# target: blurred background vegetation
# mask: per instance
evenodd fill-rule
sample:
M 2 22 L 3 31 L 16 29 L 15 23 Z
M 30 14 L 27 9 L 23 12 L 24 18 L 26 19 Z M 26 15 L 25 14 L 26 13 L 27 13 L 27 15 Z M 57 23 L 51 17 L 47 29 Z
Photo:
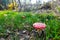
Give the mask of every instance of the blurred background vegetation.
M 46 1 L 42 0 L 34 0 L 36 1 L 32 0 L 1 0 L 0 2 L 0 6 L 1 8 L 0 9 L 6 9 L 10 10 L 23 11 L 35 11 L 33 10 L 37 11 L 35 10 L 47 9 L 51 9 L 51 8 L 55 9 L 57 5 L 60 5 L 59 1 L 60 2 L 59 0 L 44 0 Z

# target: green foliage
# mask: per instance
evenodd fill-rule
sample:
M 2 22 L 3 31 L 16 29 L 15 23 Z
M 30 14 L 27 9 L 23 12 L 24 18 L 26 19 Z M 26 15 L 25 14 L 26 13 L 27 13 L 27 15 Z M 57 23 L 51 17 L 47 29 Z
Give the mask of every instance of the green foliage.
M 46 37 L 47 39 L 46 40 L 48 40 L 48 38 L 52 37 L 53 39 L 55 39 L 55 40 L 58 39 L 59 40 L 60 39 L 60 19 L 58 19 L 58 17 L 54 16 L 54 14 L 53 13 L 50 13 L 48 14 L 46 13 L 44 14 L 44 13 L 42 14 L 31 13 L 31 12 L 12 12 L 12 11 L 2 11 L 0 12 L 0 36 L 2 32 L 2 34 L 6 34 L 7 33 L 7 29 L 9 29 L 11 32 L 12 30 L 16 30 L 16 29 L 23 30 L 26 29 L 30 31 L 33 30 L 33 26 L 32 27 L 33 23 L 35 23 L 35 22 L 43 22 L 43 23 L 46 23 L 47 27 L 46 27 Z M 10 29 L 9 28 L 10 28 Z
M 56 7 L 60 14 L 60 6 L 58 6 Z

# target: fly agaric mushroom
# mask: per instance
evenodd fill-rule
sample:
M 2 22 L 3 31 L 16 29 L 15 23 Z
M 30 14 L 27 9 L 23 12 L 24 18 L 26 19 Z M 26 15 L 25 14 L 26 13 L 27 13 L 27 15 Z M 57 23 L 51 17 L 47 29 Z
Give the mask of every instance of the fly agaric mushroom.
M 34 23 L 33 26 L 37 31 L 44 30 L 46 27 L 47 26 L 43 23 Z
M 44 23 L 34 23 L 33 26 L 37 31 L 36 31 L 38 34 L 41 39 L 42 37 L 42 40 L 46 40 L 46 34 L 44 28 L 45 30 L 46 26 Z

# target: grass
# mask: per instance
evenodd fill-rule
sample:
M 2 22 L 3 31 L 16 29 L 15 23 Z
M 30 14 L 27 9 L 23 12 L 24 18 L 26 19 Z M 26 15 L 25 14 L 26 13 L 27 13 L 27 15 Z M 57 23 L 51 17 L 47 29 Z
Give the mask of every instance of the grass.
M 48 38 L 53 38 L 55 40 L 60 40 L 60 18 L 59 18 L 56 16 L 55 16 L 53 12 L 52 12 L 48 14 L 47 13 L 39 14 L 34 13 L 30 12 L 19 12 L 5 11 L 0 11 L 0 36 L 4 35 L 5 34 L 6 36 L 7 30 L 8 29 L 12 32 L 12 30 L 17 30 L 15 29 L 24 30 L 25 28 L 26 27 L 28 31 L 32 31 L 34 28 L 33 27 L 33 23 L 38 22 L 42 22 L 46 24 L 47 25 L 46 30 L 46 40 L 50 39 Z M 10 28 L 11 29 L 9 29 L 9 28 Z

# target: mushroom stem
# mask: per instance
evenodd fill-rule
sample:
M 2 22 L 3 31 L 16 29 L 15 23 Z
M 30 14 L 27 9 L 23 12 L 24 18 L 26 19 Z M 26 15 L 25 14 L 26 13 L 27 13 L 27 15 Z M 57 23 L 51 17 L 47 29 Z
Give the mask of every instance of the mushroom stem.
M 40 32 L 42 30 L 38 29 L 37 28 L 37 32 Z

